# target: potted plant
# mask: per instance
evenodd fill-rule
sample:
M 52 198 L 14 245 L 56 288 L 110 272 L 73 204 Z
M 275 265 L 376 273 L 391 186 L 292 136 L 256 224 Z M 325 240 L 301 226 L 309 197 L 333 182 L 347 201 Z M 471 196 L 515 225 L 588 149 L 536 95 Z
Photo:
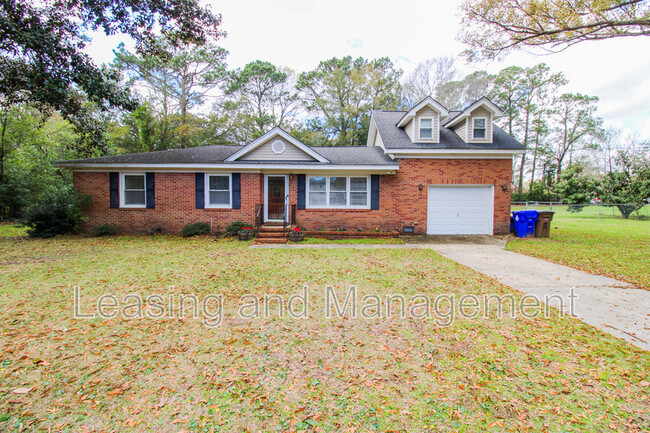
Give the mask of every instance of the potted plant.
M 304 240 L 304 234 L 301 230 L 300 228 L 296 227 L 289 231 L 289 239 L 293 242 L 299 242 Z
M 254 236 L 254 230 L 252 227 L 244 226 L 238 232 L 238 237 L 240 241 L 246 241 L 251 240 Z

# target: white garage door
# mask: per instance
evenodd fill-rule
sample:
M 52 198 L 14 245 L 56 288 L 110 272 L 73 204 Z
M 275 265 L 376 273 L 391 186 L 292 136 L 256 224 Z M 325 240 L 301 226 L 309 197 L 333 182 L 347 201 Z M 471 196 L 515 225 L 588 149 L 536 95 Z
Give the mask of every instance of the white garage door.
M 493 218 L 494 198 L 493 186 L 475 186 L 452 185 L 448 186 L 429 186 L 428 197 L 427 230 L 427 234 L 437 235 L 442 234 L 493 234 Z

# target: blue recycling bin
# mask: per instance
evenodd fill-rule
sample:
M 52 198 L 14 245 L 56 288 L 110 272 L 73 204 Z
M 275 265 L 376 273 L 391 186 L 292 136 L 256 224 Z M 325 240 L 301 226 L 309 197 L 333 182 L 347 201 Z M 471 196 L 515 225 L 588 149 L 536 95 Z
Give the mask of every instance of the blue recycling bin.
M 530 234 L 532 236 L 534 236 L 535 230 L 535 223 L 538 217 L 538 211 L 534 210 L 523 210 L 521 211 L 513 212 L 513 218 L 515 226 L 515 230 L 518 237 L 523 238 Z

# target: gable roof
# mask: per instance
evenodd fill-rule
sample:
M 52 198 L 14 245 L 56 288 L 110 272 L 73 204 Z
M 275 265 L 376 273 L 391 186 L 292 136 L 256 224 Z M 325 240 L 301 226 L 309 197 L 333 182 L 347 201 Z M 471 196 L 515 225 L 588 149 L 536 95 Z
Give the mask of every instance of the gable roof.
M 329 162 L 327 158 L 315 151 L 295 138 L 279 127 L 274 127 L 274 128 L 249 144 L 244 146 L 238 151 L 229 156 L 225 161 L 228 162 L 233 162 L 250 153 L 276 136 L 280 136 L 299 149 L 319 162 L 324 163 Z
M 441 126 L 440 131 L 440 139 L 439 143 L 416 143 L 412 142 L 405 130 L 396 126 L 398 121 L 404 116 L 405 111 L 390 111 L 376 110 L 372 112 L 377 130 L 388 153 L 390 153 L 390 149 L 430 149 L 483 150 L 520 150 L 524 148 L 519 142 L 494 124 L 493 129 L 493 143 L 466 143 L 451 129 L 445 126 Z
M 481 106 L 485 107 L 488 111 L 492 112 L 495 116 L 499 117 L 504 114 L 502 110 L 487 97 L 483 96 L 483 97 L 472 103 L 457 114 L 453 118 L 449 119 L 445 122 L 445 127 L 450 128 L 457 124 L 462 120 L 470 116 L 471 112 L 472 112 L 477 108 Z
M 281 166 L 290 168 L 294 167 L 324 169 L 339 167 L 343 168 L 347 167 L 351 168 L 360 167 L 366 169 L 376 168 L 399 169 L 399 164 L 384 153 L 382 149 L 375 147 L 356 146 L 352 147 L 313 147 L 309 148 L 320 155 L 328 162 L 312 161 L 229 161 L 230 157 L 242 149 L 242 146 L 230 145 L 212 145 L 191 148 L 167 150 L 75 160 L 60 161 L 54 164 L 61 167 L 78 168 L 122 167 L 129 168 L 185 168 L 189 169 L 210 168 L 222 168 L 231 169 L 237 167 L 250 169 Z
M 449 113 L 448 109 L 434 99 L 430 96 L 428 96 L 421 101 L 403 115 L 396 124 L 397 127 L 402 127 L 406 125 L 408 121 L 415 117 L 416 113 L 426 106 L 428 106 L 432 108 L 436 111 L 440 113 L 441 117 L 446 117 Z

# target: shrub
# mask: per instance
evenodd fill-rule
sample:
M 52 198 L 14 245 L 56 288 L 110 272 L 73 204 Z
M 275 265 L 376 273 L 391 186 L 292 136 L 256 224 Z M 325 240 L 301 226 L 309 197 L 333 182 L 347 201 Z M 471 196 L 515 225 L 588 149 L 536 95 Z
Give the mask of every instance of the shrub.
M 48 238 L 61 234 L 66 234 L 76 232 L 80 229 L 81 224 L 87 219 L 82 210 L 91 203 L 93 197 L 72 193 L 64 193 L 58 196 L 50 197 L 35 205 L 28 211 L 25 223 L 29 228 L 28 232 L 29 236 L 34 237 Z
M 599 185 L 599 181 L 585 171 L 584 167 L 580 165 L 571 165 L 560 174 L 560 178 L 554 189 L 557 194 L 561 197 L 562 201 L 570 205 L 577 205 L 588 204 L 595 195 L 596 190 Z M 578 213 L 582 208 L 576 207 Z
M 247 224 L 241 221 L 236 221 L 232 223 L 226 228 L 226 234 L 229 236 L 236 236 L 237 234 L 243 227 L 250 226 L 250 224 Z
M 209 224 L 202 222 L 198 222 L 196 223 L 190 224 L 183 227 L 181 232 L 183 236 L 189 237 L 190 236 L 194 236 L 206 234 L 210 234 L 210 228 Z
M 119 232 L 119 228 L 116 226 L 106 223 L 104 223 L 97 227 L 93 230 L 93 234 L 96 236 L 104 236 L 113 235 Z

